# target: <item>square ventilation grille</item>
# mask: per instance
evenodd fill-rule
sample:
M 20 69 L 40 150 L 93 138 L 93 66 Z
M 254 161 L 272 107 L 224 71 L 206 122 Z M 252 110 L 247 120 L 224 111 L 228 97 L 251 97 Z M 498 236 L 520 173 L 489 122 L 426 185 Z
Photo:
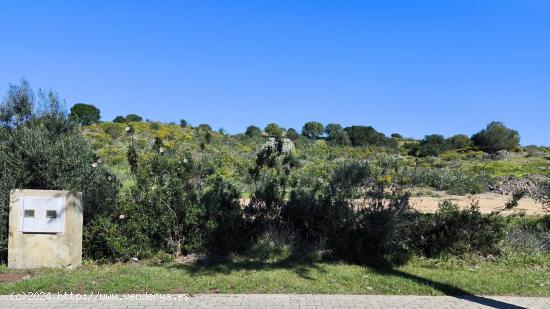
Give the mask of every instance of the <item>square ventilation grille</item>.
M 23 197 L 21 201 L 20 218 L 19 223 L 20 221 L 19 231 L 25 233 L 63 233 L 64 229 L 64 205 L 65 201 L 64 197 Z

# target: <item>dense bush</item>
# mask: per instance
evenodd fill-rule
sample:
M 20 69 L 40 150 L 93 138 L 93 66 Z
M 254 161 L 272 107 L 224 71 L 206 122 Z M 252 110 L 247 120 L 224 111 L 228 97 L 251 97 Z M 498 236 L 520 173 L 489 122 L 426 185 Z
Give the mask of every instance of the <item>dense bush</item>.
M 241 250 L 247 239 L 242 232 L 244 227 L 242 211 L 240 205 L 240 191 L 235 183 L 221 176 L 212 174 L 216 169 L 208 169 L 208 162 L 204 162 L 204 157 L 170 151 L 164 148 L 158 138 L 151 151 L 140 154 L 130 145 L 128 153 L 128 160 L 133 173 L 133 182 L 121 192 L 116 208 L 109 215 L 94 223 L 88 228 L 86 242 L 86 253 L 95 258 L 119 258 L 124 260 L 133 257 L 149 257 L 159 252 L 166 252 L 174 254 L 184 254 L 195 251 L 210 250 L 219 253 Z
M 457 134 L 447 139 L 447 143 L 450 149 L 464 149 L 469 147 L 473 144 L 472 143 L 471 139 L 467 136 L 463 134 Z
M 245 249 L 250 237 L 247 234 L 242 210 L 240 202 L 241 195 L 238 186 L 232 181 L 219 176 L 215 176 L 210 180 L 204 193 L 201 198 L 201 202 L 206 209 L 206 217 L 211 220 L 209 230 L 207 237 L 206 246 L 207 249 L 218 254 L 225 254 L 234 251 L 239 251 Z
M 285 136 L 285 137 L 293 141 L 297 140 L 299 137 L 299 135 L 297 131 L 293 128 L 290 128 L 286 131 Z
M 212 127 L 208 124 L 199 124 L 197 127 L 198 130 L 207 131 L 212 131 Z
M 403 264 L 411 257 L 411 251 L 409 242 L 411 218 L 415 213 L 409 205 L 409 198 L 410 194 L 407 188 L 407 177 L 393 158 L 382 158 L 369 163 L 368 170 L 359 187 L 365 201 L 367 201 L 367 206 L 357 212 L 357 223 L 348 241 L 351 246 L 352 259 L 358 263 L 377 264 Z
M 506 228 L 506 234 L 504 246 L 504 249 L 515 253 L 528 254 L 536 253 L 541 254 L 545 254 L 550 253 L 550 215 L 544 215 L 546 216 L 532 218 L 532 217 L 513 218 Z
M 415 223 L 413 236 L 415 237 L 413 243 L 414 247 L 422 254 L 429 257 L 437 257 L 444 254 L 457 255 L 463 255 L 469 253 L 475 253 L 485 255 L 491 254 L 496 255 L 500 253 L 500 244 L 505 235 L 505 228 L 504 218 L 494 215 L 481 213 L 476 203 L 473 203 L 469 208 L 461 210 L 457 205 L 449 201 L 441 203 L 438 210 L 433 214 L 426 214 L 418 217 Z
M 427 186 L 455 195 L 478 194 L 488 190 L 491 179 L 483 172 L 478 173 L 466 172 L 456 168 L 418 168 L 411 172 L 411 180 L 415 186 Z
M 113 119 L 113 123 L 123 123 L 136 122 L 140 122 L 144 119 L 142 117 L 136 114 L 128 114 L 126 117 L 122 116 L 117 116 Z
M 113 119 L 113 123 L 124 123 L 126 122 L 126 118 L 123 116 L 117 116 Z
M 328 124 L 325 128 L 325 133 L 327 137 L 327 140 L 330 144 L 335 145 L 340 145 L 347 146 L 351 145 L 351 142 L 347 132 L 344 130 L 340 124 Z
M 448 149 L 448 146 L 445 139 L 442 135 L 432 134 L 433 135 L 428 135 L 420 142 L 418 150 L 418 156 L 436 156 Z
M 384 134 L 377 131 L 371 126 L 353 126 L 343 129 L 347 133 L 352 145 L 354 146 L 377 145 L 388 145 L 393 146 L 395 142 L 392 138 L 387 138 Z
M 441 135 L 437 134 L 427 135 L 426 137 L 417 144 L 409 144 L 409 153 L 412 155 L 421 157 L 432 156 L 438 156 L 443 153 L 449 150 L 456 150 L 468 148 L 472 143 L 469 137 L 462 134 L 458 134 L 446 139 Z
M 289 185 L 290 175 L 297 164 L 294 154 L 294 146 L 292 142 L 287 139 L 278 138 L 267 141 L 257 153 L 255 166 L 249 171 L 252 179 L 253 191 L 250 202 L 245 209 L 245 214 L 256 230 L 260 231 L 268 225 L 276 225 L 280 223 L 281 215 L 281 210 L 285 202 L 287 186 Z
M 142 117 L 136 114 L 128 114 L 125 118 L 126 122 L 140 122 L 144 119 Z
M 337 246 L 339 236 L 343 236 L 349 231 L 352 226 L 354 217 L 353 209 L 350 204 L 337 200 L 332 199 L 329 183 L 321 179 L 306 176 L 298 178 L 294 181 L 292 190 L 288 201 L 283 208 L 282 214 L 284 222 L 293 228 L 303 241 L 314 244 L 320 242 L 328 242 L 330 247 L 332 248 Z
M 249 137 L 257 137 L 261 136 L 261 132 L 262 133 L 260 128 L 256 126 L 252 125 L 250 126 L 248 126 L 245 132 L 245 135 Z
M 313 244 L 323 242 L 333 258 L 339 258 L 364 264 L 404 263 L 410 255 L 407 242 L 409 237 L 407 232 L 408 218 L 414 214 L 408 203 L 409 194 L 405 186 L 406 180 L 395 159 L 379 158 L 369 161 L 346 160 L 338 163 L 326 181 L 316 178 L 303 177 L 298 179 L 293 187 L 289 201 L 283 208 L 284 219 L 301 236 L 300 240 L 308 244 Z
M 512 163 L 490 160 L 471 162 L 464 169 L 460 160 L 482 155 L 481 151 L 473 152 L 468 136 L 458 135 L 446 139 L 439 135 L 428 136 L 418 143 L 411 142 L 400 148 L 400 135 L 388 138 L 371 127 L 355 126 L 344 129 L 339 124 L 328 124 L 324 130 L 316 123 L 309 123 L 304 129 L 305 138 L 300 138 L 294 129 L 285 130 L 272 122 L 265 128 L 270 139 L 260 139 L 262 132 L 258 127 L 250 126 L 245 134 L 233 135 L 215 132 L 206 123 L 195 129 L 152 122 L 126 124 L 137 117 L 117 117 L 118 123 L 100 123 L 82 129 L 94 143 L 88 144 L 73 121 L 68 120 L 54 92 L 40 93 L 36 99 L 27 82 L 10 87 L 0 112 L 0 257 L 5 260 L 9 189 L 18 188 L 62 189 L 84 191 L 84 253 L 87 258 L 113 260 L 148 257 L 159 263 L 169 260 L 171 255 L 207 250 L 218 255 L 246 251 L 257 258 L 277 262 L 284 260 L 311 261 L 327 258 L 374 265 L 402 264 L 414 254 L 435 257 L 443 255 L 498 254 L 505 248 L 548 251 L 548 220 L 510 225 L 510 220 L 498 216 L 481 214 L 476 206 L 463 210 L 446 201 L 435 214 L 420 214 L 409 207 L 410 189 L 414 186 L 427 186 L 453 194 L 479 193 L 487 190 L 491 180 L 485 173 L 494 165 Z M 550 182 L 541 181 L 531 196 L 549 205 Z M 123 188 L 93 151 L 93 146 L 102 159 L 118 163 L 113 170 L 122 176 Z M 480 140 L 490 140 L 505 131 L 490 125 L 476 145 L 481 148 Z M 544 158 L 538 155 L 536 163 L 544 167 Z M 243 192 L 251 194 L 249 199 L 240 199 Z M 413 158 L 404 155 L 407 150 L 418 156 Z M 325 132 L 326 140 L 318 138 Z
M 9 192 L 13 189 L 49 189 L 82 191 L 84 198 L 84 219 L 86 225 L 99 215 L 109 212 L 114 204 L 118 188 L 118 183 L 114 176 L 97 160 L 93 151 L 72 122 L 68 120 L 54 92 L 40 93 L 37 101 L 27 82 L 23 81 L 20 86 L 11 86 L 7 96 L 0 110 L 0 221 L 0 259 L 6 259 L 7 216 L 9 209 Z

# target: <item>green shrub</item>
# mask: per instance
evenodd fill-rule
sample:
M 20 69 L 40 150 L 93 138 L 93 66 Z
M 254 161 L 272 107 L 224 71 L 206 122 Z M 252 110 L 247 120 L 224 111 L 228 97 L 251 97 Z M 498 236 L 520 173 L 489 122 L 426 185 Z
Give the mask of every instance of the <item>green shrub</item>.
M 141 244 L 146 241 L 144 235 L 134 235 L 132 240 L 128 239 L 124 234 L 117 221 L 121 221 L 125 218 L 113 218 L 109 216 L 101 216 L 84 226 L 83 233 L 83 256 L 86 258 L 102 261 L 119 260 L 128 260 L 138 255 L 141 249 Z M 141 237 L 142 242 L 134 242 Z
M 160 124 L 157 122 L 150 122 L 149 125 L 150 130 L 157 131 L 160 129 Z
M 297 132 L 294 128 L 289 128 L 285 133 L 285 137 L 293 141 L 297 140 L 299 138 L 299 134 Z
M 290 198 L 281 211 L 284 222 L 293 228 L 303 241 L 312 244 L 324 241 L 328 241 L 329 247 L 334 247 L 340 240 L 337 235 L 346 234 L 352 226 L 354 217 L 354 213 L 352 207 L 347 203 L 337 200 L 332 200 L 329 184 L 327 182 L 317 178 L 303 177 L 293 182 Z
M 447 143 L 450 149 L 455 149 L 453 150 L 460 149 L 464 149 L 469 147 L 473 144 L 472 143 L 471 139 L 467 136 L 463 134 L 457 134 L 447 139 Z
M 461 210 L 457 205 L 449 201 L 445 201 L 439 205 L 439 208 L 435 214 L 425 214 L 417 218 L 414 225 L 414 237 L 413 246 L 422 254 L 428 257 L 436 257 L 447 254 L 460 256 L 469 253 L 474 253 L 483 255 L 487 255 L 491 254 L 496 255 L 500 253 L 499 246 L 505 235 L 504 230 L 505 225 L 504 218 L 494 215 L 480 213 L 477 203 L 473 203 L 469 208 Z
M 278 263 L 289 259 L 293 256 L 293 251 L 296 246 L 296 238 L 292 230 L 288 228 L 269 226 L 257 238 L 250 247 L 247 253 L 252 259 L 263 261 L 269 263 Z
M 262 132 L 261 133 L 261 129 L 259 127 L 252 125 L 250 126 L 248 126 L 246 130 L 245 135 L 249 137 L 260 137 Z
M 82 191 L 84 200 L 84 223 L 88 224 L 101 214 L 109 212 L 113 207 L 118 189 L 118 182 L 96 157 L 91 147 L 81 135 L 77 127 L 65 117 L 65 113 L 59 108 L 59 100 L 53 91 L 39 95 L 41 107 L 37 108 L 33 94 L 26 83 L 20 86 L 13 86 L 1 108 L 0 151 L 0 260 L 5 260 L 7 251 L 6 245 L 7 233 L 7 216 L 9 209 L 9 192 L 13 189 L 41 189 Z
M 136 114 L 129 114 L 125 117 L 125 121 L 128 122 L 140 122 L 144 119 L 142 117 Z
M 410 194 L 406 187 L 407 177 L 395 159 L 383 157 L 377 160 L 369 162 L 367 173 L 359 188 L 364 200 L 368 202 L 367 206 L 357 212 L 357 218 L 353 231 L 347 239 L 351 257 L 353 261 L 363 264 L 385 265 L 390 264 L 404 264 L 412 255 L 410 243 L 410 232 L 411 218 L 415 213 L 409 205 Z
M 199 124 L 197 127 L 198 130 L 204 131 L 208 131 L 208 132 L 212 131 L 212 127 L 208 124 Z
M 541 217 L 526 217 L 514 218 L 506 228 L 506 236 L 504 244 L 504 248 L 510 252 L 514 253 L 518 253 L 522 255 L 529 254 L 546 254 L 550 253 L 550 215 L 546 215 Z
M 210 180 L 207 188 L 201 199 L 202 204 L 206 209 L 206 217 L 210 222 L 209 233 L 206 246 L 209 250 L 219 254 L 223 254 L 235 251 L 240 251 L 244 249 L 249 239 L 245 229 L 243 214 L 240 202 L 240 191 L 234 181 L 226 179 L 220 176 L 217 176 Z
M 123 133 L 123 132 L 122 128 L 119 128 L 116 124 L 112 123 L 108 123 L 104 130 L 105 132 L 106 133 L 111 136 L 113 140 L 115 140 L 119 138 Z
M 380 146 L 385 145 L 395 146 L 395 142 L 392 138 L 387 138 L 384 134 L 377 131 L 371 126 L 353 126 L 347 127 L 344 130 L 347 134 L 353 146 L 357 146 L 376 145 Z
M 449 149 L 447 142 L 443 136 L 438 134 L 431 134 L 433 135 L 428 135 L 419 143 L 417 153 L 416 155 L 423 157 L 428 156 L 437 156 L 441 153 Z
M 327 142 L 331 145 L 351 146 L 351 141 L 347 132 L 344 130 L 340 124 L 330 123 L 325 128 L 325 133 Z
M 153 252 L 159 250 L 179 254 L 199 249 L 204 247 L 208 225 L 204 207 L 200 204 L 200 189 L 197 177 L 199 173 L 190 155 L 183 155 L 170 157 L 158 152 L 149 155 L 143 159 L 138 158 L 134 176 L 135 182 L 122 195 L 118 211 L 125 219 L 119 222 L 122 232 L 129 240 L 130 244 L 139 243 L 141 248 L 137 255 Z
M 427 186 L 432 187 L 438 190 L 443 190 L 450 194 L 458 195 L 475 194 L 486 192 L 489 186 L 490 178 L 484 173 L 464 172 L 455 168 L 449 168 L 437 169 L 429 168 L 427 169 L 418 169 L 413 171 L 411 177 L 413 184 L 420 186 Z
M 249 170 L 254 191 L 249 204 L 245 209 L 245 214 L 249 221 L 254 225 L 257 232 L 269 225 L 276 225 L 280 223 L 281 215 L 281 209 L 284 204 L 291 173 L 297 165 L 297 161 L 294 155 L 294 144 L 288 139 L 277 138 L 266 142 L 258 152 L 256 156 L 255 167 Z
M 123 116 L 117 116 L 113 119 L 113 123 L 124 123 L 126 122 L 126 118 Z

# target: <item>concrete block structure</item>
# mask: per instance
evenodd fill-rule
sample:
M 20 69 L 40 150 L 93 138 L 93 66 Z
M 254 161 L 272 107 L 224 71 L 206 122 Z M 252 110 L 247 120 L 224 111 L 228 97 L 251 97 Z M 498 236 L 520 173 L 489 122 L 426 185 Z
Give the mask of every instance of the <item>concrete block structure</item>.
M 48 190 L 11 190 L 10 197 L 9 228 L 8 243 L 8 267 L 17 269 L 48 268 L 73 268 L 81 265 L 82 255 L 82 231 L 83 223 L 82 194 L 77 192 Z

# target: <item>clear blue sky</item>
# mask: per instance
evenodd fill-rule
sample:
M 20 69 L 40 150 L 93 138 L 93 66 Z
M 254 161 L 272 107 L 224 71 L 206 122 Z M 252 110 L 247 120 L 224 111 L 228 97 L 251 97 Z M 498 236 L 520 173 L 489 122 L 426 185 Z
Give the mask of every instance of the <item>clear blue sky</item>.
M 53 88 L 66 100 L 68 107 L 77 102 L 92 103 L 100 108 L 104 120 L 111 120 L 118 114 L 136 113 L 153 120 L 174 121 L 184 118 L 193 124 L 208 123 L 215 129 L 222 127 L 231 132 L 242 132 L 249 123 L 263 126 L 269 122 L 300 129 L 305 121 L 337 122 L 344 125 L 359 124 L 370 125 L 387 134 L 398 132 L 415 138 L 437 131 L 447 136 L 457 133 L 472 134 L 492 120 L 499 120 L 520 131 L 523 144 L 550 145 L 550 1 L 515 0 L 351 1 L 283 1 L 41 1 L 3 0 L 0 6 L 0 90 L 24 76 L 34 87 Z

